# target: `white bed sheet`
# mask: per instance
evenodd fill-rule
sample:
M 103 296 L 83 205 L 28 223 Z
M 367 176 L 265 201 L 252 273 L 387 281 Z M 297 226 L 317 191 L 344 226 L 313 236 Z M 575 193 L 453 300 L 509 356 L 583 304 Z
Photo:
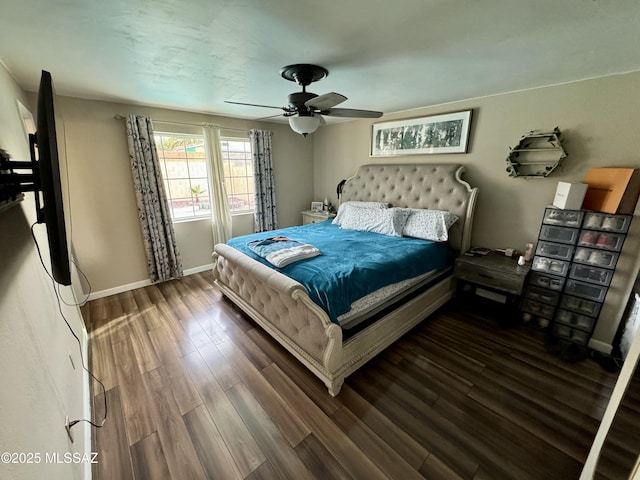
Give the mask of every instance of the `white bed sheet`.
M 393 284 L 381 288 L 357 300 L 351 304 L 351 309 L 346 313 L 337 317 L 341 328 L 346 329 L 352 328 L 368 318 L 368 314 L 382 307 L 399 295 L 405 292 L 428 282 L 434 277 L 443 271 L 441 270 L 433 270 L 424 274 Z

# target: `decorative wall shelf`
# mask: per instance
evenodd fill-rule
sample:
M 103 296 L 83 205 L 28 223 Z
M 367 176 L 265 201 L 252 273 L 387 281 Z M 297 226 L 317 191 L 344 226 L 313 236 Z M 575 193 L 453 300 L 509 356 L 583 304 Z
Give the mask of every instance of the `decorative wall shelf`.
M 506 160 L 507 164 L 506 172 L 512 177 L 537 178 L 545 177 L 552 173 L 568 155 L 562 145 L 561 133 L 557 126 L 552 132 L 546 133 L 531 131 L 520 139 L 519 143 L 515 147 L 510 148 L 510 152 Z

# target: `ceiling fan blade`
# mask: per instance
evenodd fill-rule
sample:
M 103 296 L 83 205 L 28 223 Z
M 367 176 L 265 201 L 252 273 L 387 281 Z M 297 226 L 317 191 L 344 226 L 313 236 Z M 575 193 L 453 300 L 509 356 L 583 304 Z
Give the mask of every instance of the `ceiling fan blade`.
M 271 119 L 273 118 L 287 116 L 283 114 L 275 114 L 277 115 L 272 115 L 255 119 L 255 121 L 261 121 Z
M 283 107 L 272 106 L 257 104 L 246 103 L 229 101 L 225 101 L 225 103 L 241 105 L 246 106 L 250 106 L 268 108 L 272 108 L 279 109 L 287 111 L 287 108 Z
M 326 111 L 319 112 L 324 115 L 338 117 L 370 118 L 378 118 L 382 116 L 384 112 L 366 110 L 350 109 L 345 109 L 341 108 L 333 109 L 333 108 Z
M 319 118 L 320 122 L 319 126 L 325 126 L 327 122 L 326 121 L 323 116 L 319 114 L 315 114 L 314 116 L 317 116 Z
M 305 106 L 313 108 L 319 110 L 327 110 L 347 100 L 347 97 L 337 93 L 331 92 L 326 94 L 315 97 L 306 101 Z

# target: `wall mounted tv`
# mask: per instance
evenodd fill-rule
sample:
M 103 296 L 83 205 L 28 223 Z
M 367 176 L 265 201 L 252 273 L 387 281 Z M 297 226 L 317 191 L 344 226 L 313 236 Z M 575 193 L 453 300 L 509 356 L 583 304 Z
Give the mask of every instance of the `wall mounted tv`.
M 37 103 L 37 111 L 36 134 L 29 135 L 31 161 L 17 161 L 10 158 L 0 150 L 0 202 L 19 198 L 23 192 L 34 192 L 37 218 L 37 223 L 46 223 L 51 262 L 52 275 L 57 283 L 64 285 L 71 285 L 70 264 L 67 243 L 58 151 L 54 106 L 54 90 L 51 75 L 48 71 L 42 71 Z

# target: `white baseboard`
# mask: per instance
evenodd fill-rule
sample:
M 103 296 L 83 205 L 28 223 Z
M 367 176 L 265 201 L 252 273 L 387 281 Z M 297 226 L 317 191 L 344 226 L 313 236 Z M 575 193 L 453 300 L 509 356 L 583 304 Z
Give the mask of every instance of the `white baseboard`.
M 609 355 L 612 353 L 613 349 L 612 345 L 609 344 L 592 338 L 589 341 L 588 347 L 592 349 L 606 354 Z
M 208 264 L 197 267 L 191 268 L 183 271 L 183 275 L 186 276 L 201 272 L 210 270 L 213 268 L 214 264 L 212 264 L 214 263 Z
M 89 295 L 88 300 L 89 301 L 113 295 L 140 288 L 151 285 L 152 283 L 149 279 L 141 281 L 132 283 L 99 291 L 93 292 Z
M 151 281 L 149 279 L 123 285 L 99 291 L 93 292 L 90 294 L 87 301 L 89 301 L 105 297 L 152 285 Z M 213 269 L 213 263 L 204 265 L 188 269 L 183 271 L 183 275 L 186 276 Z

